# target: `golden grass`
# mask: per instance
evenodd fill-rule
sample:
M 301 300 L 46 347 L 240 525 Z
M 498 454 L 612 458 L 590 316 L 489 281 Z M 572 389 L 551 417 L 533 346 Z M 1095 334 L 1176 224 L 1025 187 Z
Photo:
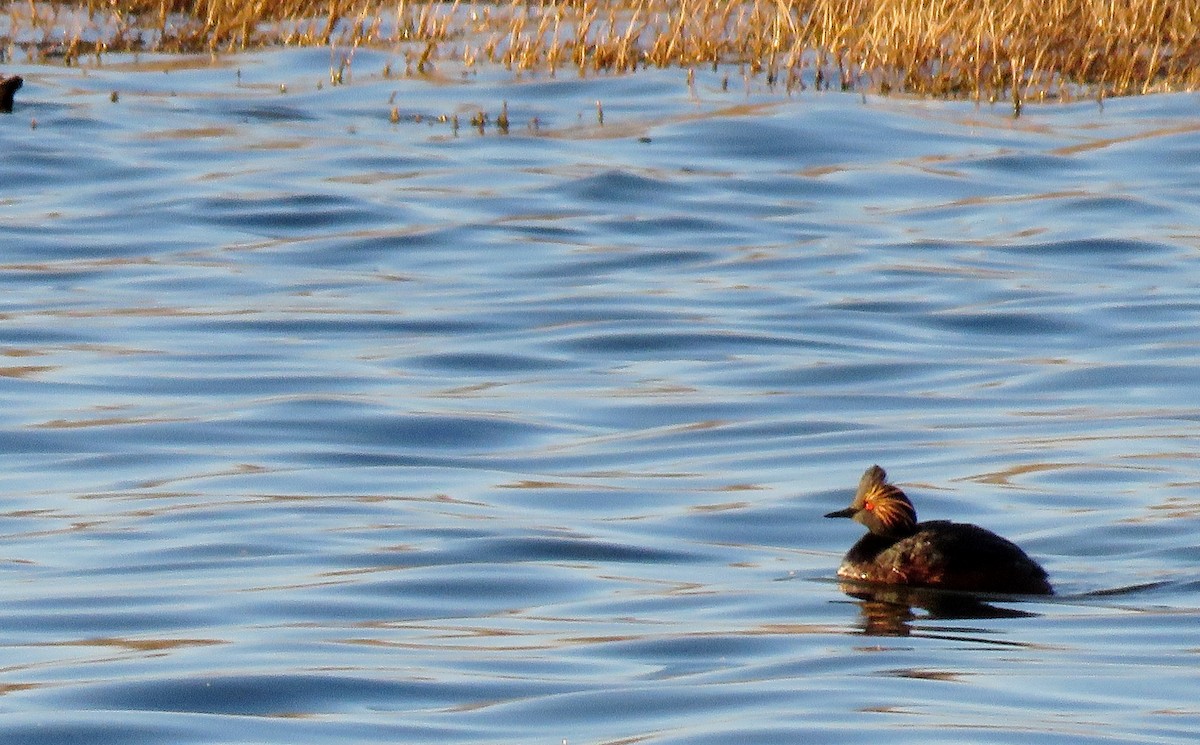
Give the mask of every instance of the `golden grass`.
M 394 48 L 406 61 L 407 72 L 418 73 L 440 64 L 501 65 L 516 70 L 630 71 L 647 67 L 737 64 L 791 90 L 806 85 L 944 97 L 1011 98 L 1015 103 L 1051 97 L 1119 95 L 1200 88 L 1200 3 L 1171 0 L 512 0 L 508 2 L 431 2 L 360 0 L 195 0 L 97 0 L 37 3 L 28 1 L 7 4 L 9 45 L 38 56 L 61 55 L 69 64 L 81 56 L 139 49 L 170 51 L 220 51 L 275 44 Z

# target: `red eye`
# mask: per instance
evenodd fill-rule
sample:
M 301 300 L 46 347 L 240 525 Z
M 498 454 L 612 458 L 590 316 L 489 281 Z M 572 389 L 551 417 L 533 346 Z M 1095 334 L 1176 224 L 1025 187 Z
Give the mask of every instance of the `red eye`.
M 869 511 L 873 511 L 874 507 L 872 502 L 866 502 L 863 508 Z

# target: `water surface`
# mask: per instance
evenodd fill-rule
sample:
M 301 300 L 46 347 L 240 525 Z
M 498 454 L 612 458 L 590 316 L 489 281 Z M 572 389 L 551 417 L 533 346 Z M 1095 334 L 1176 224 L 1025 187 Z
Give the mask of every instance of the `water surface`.
M 115 58 L 99 68 L 5 65 L 27 79 L 13 115 L 0 118 L 0 447 L 3 451 L 0 730 L 5 743 L 421 743 L 1069 742 L 1191 743 L 1200 732 L 1196 667 L 1200 310 L 1200 134 L 1194 93 L 1027 108 L 1016 121 L 1005 108 L 772 89 L 735 71 L 649 71 L 628 77 L 384 77 L 387 54 L 360 50 L 345 85 L 329 85 L 329 51 L 283 51 L 223 58 Z M 818 517 L 847 503 L 864 467 L 882 463 L 927 516 L 978 522 L 1017 541 L 1049 569 L 1059 595 L 964 604 L 934 595 L 852 596 L 832 578 L 859 526 Z M 509 132 L 494 124 L 506 104 Z

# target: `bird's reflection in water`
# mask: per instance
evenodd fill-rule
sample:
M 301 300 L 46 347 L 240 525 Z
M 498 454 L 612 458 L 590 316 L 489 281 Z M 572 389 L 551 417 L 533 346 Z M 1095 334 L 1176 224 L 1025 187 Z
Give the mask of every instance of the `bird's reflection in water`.
M 912 631 L 910 623 L 921 620 L 954 620 L 1034 617 L 1039 614 L 994 605 L 988 598 L 966 593 L 904 586 L 843 582 L 838 585 L 844 593 L 857 600 L 860 607 L 863 634 L 871 636 L 908 636 Z M 925 612 L 920 614 L 915 608 Z

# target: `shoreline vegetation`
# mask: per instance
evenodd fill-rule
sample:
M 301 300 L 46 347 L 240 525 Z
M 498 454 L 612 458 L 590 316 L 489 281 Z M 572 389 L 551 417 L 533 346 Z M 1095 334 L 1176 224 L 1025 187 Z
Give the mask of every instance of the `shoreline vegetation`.
M 349 61 L 357 47 L 394 49 L 409 74 L 425 74 L 441 66 L 462 65 L 466 70 L 492 64 L 518 71 L 597 73 L 625 73 L 644 68 L 737 65 L 791 91 L 809 87 L 956 99 L 1011 100 L 1017 112 L 1025 101 L 1104 97 L 1200 89 L 1200 4 L 1167 0 L 544 0 L 426 2 L 359 0 L 87 0 L 80 2 L 25 2 L 0 3 L 0 62 L 62 60 L 67 65 L 117 52 L 218 53 L 283 45 L 329 46 Z

